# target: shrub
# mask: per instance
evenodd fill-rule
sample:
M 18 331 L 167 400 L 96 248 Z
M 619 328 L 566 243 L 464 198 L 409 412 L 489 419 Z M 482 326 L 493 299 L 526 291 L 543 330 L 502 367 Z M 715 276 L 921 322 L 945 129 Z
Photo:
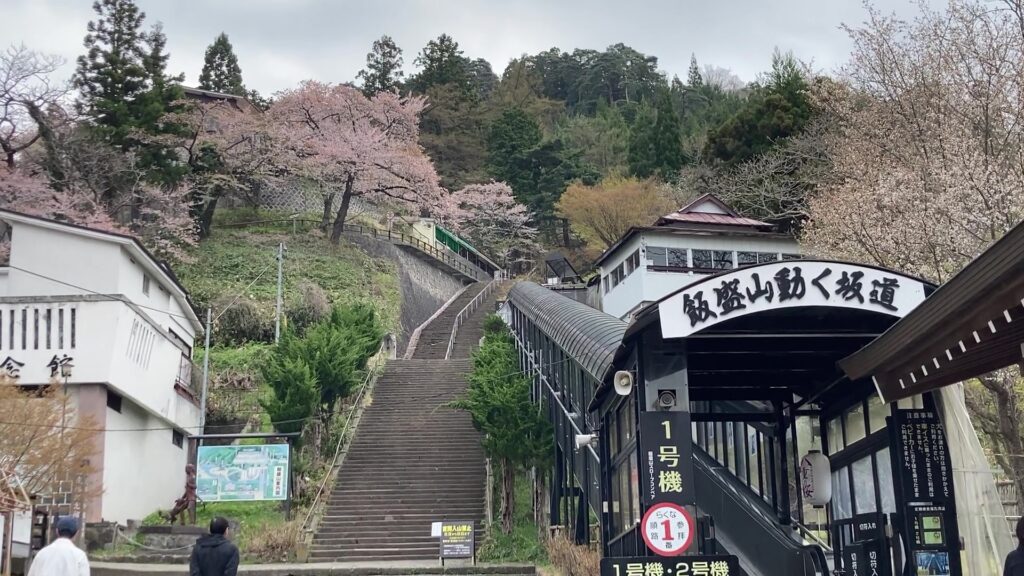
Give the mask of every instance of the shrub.
M 503 333 L 507 330 L 505 322 L 496 314 L 490 314 L 484 318 L 483 328 L 486 335 Z
M 272 320 L 265 317 L 254 302 L 243 298 L 231 304 L 231 300 L 222 300 L 219 305 L 214 306 L 215 311 L 219 310 L 219 316 L 213 333 L 219 345 L 236 346 L 251 342 L 273 342 L 274 327 Z
M 277 355 L 266 363 L 263 369 L 263 377 L 271 387 L 272 395 L 261 399 L 261 404 L 268 414 L 278 431 L 286 433 L 301 431 L 305 423 L 315 412 L 319 398 L 316 376 L 304 359 L 286 356 Z M 294 335 L 283 338 L 282 342 L 294 340 Z
M 565 535 L 561 533 L 548 539 L 546 543 L 548 558 L 552 565 L 559 569 L 567 576 L 590 576 L 600 573 L 600 554 L 596 548 L 591 546 L 582 546 L 573 544 Z
M 303 334 L 311 326 L 324 320 L 331 312 L 330 302 L 327 294 L 319 285 L 304 280 L 297 288 L 297 294 L 290 299 L 286 309 L 286 314 L 290 328 L 298 334 Z

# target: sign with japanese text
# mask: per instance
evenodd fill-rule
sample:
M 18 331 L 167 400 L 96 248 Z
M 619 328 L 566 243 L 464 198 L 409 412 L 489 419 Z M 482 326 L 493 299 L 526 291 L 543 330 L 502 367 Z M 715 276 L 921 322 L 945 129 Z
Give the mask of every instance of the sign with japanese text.
M 692 471 L 692 454 L 690 416 L 688 412 L 674 411 L 645 411 L 640 414 L 641 472 L 641 483 L 640 488 L 643 501 L 648 506 L 660 502 L 669 502 L 681 505 L 688 505 L 694 503 L 694 495 Z
M 662 556 L 674 556 L 679 555 L 686 551 L 693 542 L 695 526 L 692 516 L 682 507 L 671 503 L 666 502 L 656 504 L 650 507 L 644 517 L 641 526 L 643 538 L 648 548 L 656 554 Z
M 900 531 L 909 549 L 908 555 L 917 574 L 962 576 L 962 569 L 959 551 L 960 541 L 956 518 L 954 486 L 952 475 L 952 466 L 943 426 L 937 414 L 929 409 L 904 410 L 895 408 L 887 419 L 892 449 L 891 458 L 897 499 L 903 506 L 899 523 Z
M 884 568 L 880 541 L 867 541 L 854 544 L 844 545 L 842 555 L 842 567 L 846 576 L 881 576 L 888 573 Z
M 951 501 L 953 497 L 952 468 L 943 428 L 937 416 L 931 410 L 894 410 L 892 425 L 896 435 L 896 453 L 900 456 L 893 474 L 900 481 L 905 501 L 909 502 L 928 501 Z
M 474 542 L 475 534 L 473 521 L 461 521 L 459 522 L 441 522 L 440 558 L 472 558 L 474 554 Z
M 682 338 L 723 321 L 752 313 L 792 307 L 821 306 L 859 309 L 902 317 L 925 299 L 925 285 L 919 280 L 877 268 L 824 261 L 794 260 L 744 268 L 699 281 L 658 304 L 663 338 Z
M 721 555 L 719 556 L 688 556 L 675 559 L 666 559 L 638 557 L 601 558 L 600 576 L 736 576 L 740 574 L 737 557 Z
M 286 444 L 206 446 L 198 447 L 196 473 L 197 497 L 205 502 L 238 501 L 286 500 L 288 496 L 290 446 Z

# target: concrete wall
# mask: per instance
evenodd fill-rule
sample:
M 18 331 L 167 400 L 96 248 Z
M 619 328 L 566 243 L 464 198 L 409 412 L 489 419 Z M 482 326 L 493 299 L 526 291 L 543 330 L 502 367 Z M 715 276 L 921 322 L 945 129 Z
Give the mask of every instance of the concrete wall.
M 402 354 L 407 346 L 409 337 L 415 328 L 430 317 L 464 285 L 461 280 L 441 270 L 386 241 L 355 235 L 348 238 L 371 255 L 378 258 L 386 258 L 396 264 L 398 273 L 401 300 L 400 313 L 400 327 L 398 335 L 398 355 Z
M 125 397 L 119 412 L 107 407 L 107 431 L 104 440 L 105 457 L 103 475 L 102 520 L 124 523 L 127 519 L 141 519 L 158 509 L 169 509 L 184 490 L 188 446 L 186 438 L 180 448 L 172 442 L 172 433 L 166 421 L 151 415 Z

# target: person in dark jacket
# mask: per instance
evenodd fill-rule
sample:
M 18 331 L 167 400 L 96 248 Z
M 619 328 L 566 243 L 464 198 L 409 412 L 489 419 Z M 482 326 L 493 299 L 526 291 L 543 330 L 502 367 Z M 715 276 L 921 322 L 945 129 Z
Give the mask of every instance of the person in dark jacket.
M 1024 516 L 1016 524 L 1015 532 L 1018 540 L 1018 547 L 1009 553 L 1005 562 L 1003 576 L 1024 576 Z
M 228 538 L 228 521 L 221 517 L 215 517 L 210 524 L 210 534 L 199 538 L 193 548 L 190 561 L 190 576 L 236 576 L 239 563 L 239 550 Z

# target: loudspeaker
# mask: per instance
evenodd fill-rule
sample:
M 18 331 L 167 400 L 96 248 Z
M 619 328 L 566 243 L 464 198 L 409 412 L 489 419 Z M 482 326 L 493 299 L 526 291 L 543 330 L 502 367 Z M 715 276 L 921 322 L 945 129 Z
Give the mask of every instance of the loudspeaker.
M 629 396 L 631 393 L 634 382 L 632 372 L 623 370 L 616 372 L 613 378 L 613 384 L 617 394 L 623 396 Z

